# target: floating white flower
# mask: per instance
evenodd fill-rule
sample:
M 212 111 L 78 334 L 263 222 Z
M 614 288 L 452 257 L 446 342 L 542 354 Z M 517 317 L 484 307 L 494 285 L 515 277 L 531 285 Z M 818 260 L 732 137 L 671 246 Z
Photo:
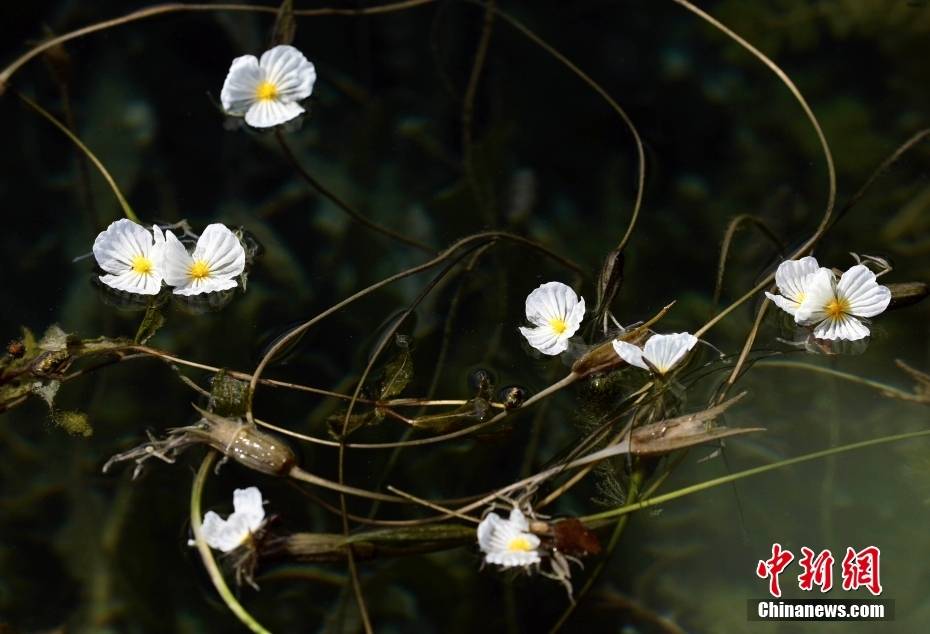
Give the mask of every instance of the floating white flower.
M 297 49 L 288 45 L 278 45 L 265 52 L 258 61 L 254 55 L 239 56 L 233 60 L 221 92 L 221 102 L 226 113 L 235 116 L 244 116 L 246 124 L 258 128 L 272 127 L 292 120 L 305 110 L 298 102 L 308 97 L 312 92 L 316 77 L 314 65 Z
M 533 327 L 520 327 L 520 331 L 532 347 L 547 355 L 556 355 L 566 350 L 568 346 L 568 339 L 578 330 L 585 311 L 585 303 L 583 298 L 579 298 L 569 286 L 559 282 L 548 282 L 540 286 L 528 295 L 525 305 L 526 317 Z
M 485 553 L 485 559 L 487 563 L 500 565 L 506 567 L 527 566 L 541 562 L 538 548 L 540 541 L 537 536 L 529 532 L 528 522 L 520 509 L 514 508 L 506 520 L 492 512 L 481 521 L 477 529 L 477 536 L 480 549 Z
M 617 354 L 629 364 L 635 366 L 664 375 L 677 365 L 696 344 L 698 340 L 694 335 L 686 332 L 681 333 L 657 334 L 650 337 L 642 348 L 624 341 L 614 340 L 612 344 Z
M 805 298 L 807 286 L 813 275 L 820 269 L 815 257 L 808 256 L 797 260 L 788 260 L 781 263 L 778 267 L 775 274 L 775 281 L 781 296 L 766 292 L 765 295 L 781 309 L 794 316 L 798 308 Z
M 262 525 L 265 515 L 261 493 L 257 487 L 250 487 L 245 489 L 235 489 L 233 495 L 234 512 L 225 520 L 213 511 L 208 511 L 205 515 L 202 526 L 202 533 L 205 541 L 210 547 L 225 552 L 234 550 L 245 542 Z
M 245 251 L 239 239 L 222 223 L 215 223 L 207 226 L 197 241 L 193 254 L 189 254 L 184 246 L 170 230 L 166 232 L 164 255 L 164 278 L 168 284 L 175 287 L 173 293 L 187 296 L 236 288 L 237 283 L 236 278 L 243 272 L 245 265 Z
M 877 284 L 875 273 L 863 265 L 855 265 L 842 274 L 838 282 L 831 270 L 824 268 L 818 270 L 807 285 L 806 294 L 795 314 L 796 322 L 805 325 L 814 325 L 813 335 L 819 339 L 855 341 L 867 337 L 870 329 L 860 320 L 878 315 L 888 307 L 892 296 L 888 287 Z
M 133 221 L 126 219 L 121 219 L 112 223 L 96 237 L 93 247 L 93 254 L 98 264 L 107 274 L 100 277 L 101 282 L 117 290 L 146 295 L 155 295 L 159 293 L 163 278 L 163 258 L 165 239 L 160 229 L 156 225 L 150 231 Z

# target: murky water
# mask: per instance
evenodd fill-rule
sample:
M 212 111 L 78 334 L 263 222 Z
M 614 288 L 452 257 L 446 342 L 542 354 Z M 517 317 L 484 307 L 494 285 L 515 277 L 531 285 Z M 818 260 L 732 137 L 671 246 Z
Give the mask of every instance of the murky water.
M 813 127 L 787 86 L 757 59 L 676 3 L 594 2 L 499 6 L 544 41 L 541 47 L 501 15 L 494 18 L 475 87 L 469 82 L 486 21 L 481 5 L 428 2 L 378 15 L 299 17 L 294 44 L 314 63 L 318 77 L 304 117 L 274 133 L 231 124 L 221 111 L 220 92 L 232 58 L 268 48 L 274 14 L 174 11 L 67 42 L 17 69 L 0 101 L 2 131 L 0 337 L 17 342 L 25 326 L 39 338 L 53 323 L 82 339 L 136 337 L 146 304 L 106 292 L 90 253 L 94 237 L 124 213 L 108 185 L 65 135 L 15 96 L 22 92 L 72 129 L 104 164 L 144 225 L 187 222 L 195 234 L 214 221 L 245 230 L 245 246 L 261 245 L 242 285 L 225 304 L 165 298 L 151 348 L 182 361 L 124 350 L 25 375 L 36 382 L 0 416 L 0 624 L 14 632 L 227 632 L 243 628 L 219 598 L 189 540 L 191 484 L 206 452 L 191 447 L 171 465 L 150 459 L 134 482 L 131 463 L 100 473 L 107 458 L 201 418 L 190 405 L 207 406 L 212 372 L 189 364 L 252 372 L 277 337 L 373 283 L 419 264 L 463 237 L 492 229 L 531 239 L 549 252 L 509 238 L 469 243 L 437 266 L 395 281 L 326 316 L 273 359 L 263 376 L 349 395 L 380 346 L 362 398 L 383 398 L 404 362 L 403 389 L 388 397 L 433 397 L 457 404 L 396 410 L 410 418 L 464 408 L 448 420 L 422 419 L 434 429 L 411 432 L 400 417 L 371 413 L 348 441 L 375 444 L 424 437 L 487 420 L 505 385 L 536 394 L 568 373 L 575 347 L 558 360 L 535 353 L 519 333 L 527 294 L 544 281 L 562 280 L 586 299 L 588 311 L 576 342 L 600 343 L 593 321 L 600 267 L 626 231 L 636 196 L 638 153 L 629 129 L 605 100 L 545 46 L 573 62 L 625 109 L 643 140 L 646 171 L 642 212 L 628 244 L 612 313 L 624 326 L 648 319 L 674 300 L 658 332 L 697 331 L 812 235 L 829 203 L 828 167 Z M 845 623 L 763 623 L 747 621 L 747 601 L 769 596 L 755 569 L 777 542 L 796 556 L 780 576 L 785 598 L 873 599 L 868 589 L 842 590 L 845 549 L 880 548 L 881 599 L 894 600 L 895 619 L 862 627 L 881 632 L 918 632 L 928 621 L 926 559 L 930 490 L 926 438 L 912 438 L 793 464 L 633 513 L 610 559 L 595 555 L 570 568 L 578 606 L 565 631 L 636 632 L 846 631 Z M 705 8 L 775 60 L 810 103 L 829 144 L 837 176 L 836 222 L 814 250 L 821 264 L 844 270 L 855 264 L 848 252 L 886 257 L 895 265 L 882 284 L 930 279 L 929 145 L 918 141 L 847 210 L 845 205 L 884 159 L 930 123 L 926 73 L 930 4 L 848 2 L 714 3 Z M 677 463 L 655 495 L 820 450 L 927 428 L 927 397 L 895 360 L 926 373 L 930 367 L 930 333 L 926 302 L 877 316 L 866 346 L 790 345 L 798 329 L 770 305 L 742 375 L 729 393 L 749 392 L 717 424 L 766 430 L 642 462 L 647 487 Z M 443 504 L 498 488 L 555 464 L 646 378 L 638 369 L 586 379 L 467 438 L 394 450 L 348 449 L 345 483 L 387 493 L 387 486 Z M 570 605 L 562 584 L 542 577 L 481 567 L 482 555 L 471 537 L 460 543 L 416 543 L 413 552 L 358 548 L 360 584 L 375 632 L 535 631 L 551 628 Z M 254 575 L 260 591 L 245 586 L 235 593 L 254 618 L 273 632 L 363 631 L 344 554 L 302 563 L 268 547 Z M 228 462 L 207 480 L 202 507 L 229 514 L 232 489 L 255 485 L 263 492 L 270 540 L 297 533 L 341 534 L 337 494 Z M 673 390 L 683 414 L 703 410 L 729 375 L 761 303 L 761 292 L 706 331 Z M 43 25 L 59 34 L 130 11 L 125 3 L 48 2 L 0 9 L 4 66 L 44 38 Z M 330 442 L 346 411 L 340 399 L 262 385 L 253 400 L 255 418 Z M 590 516 L 620 505 L 598 470 L 541 512 L 542 517 Z M 798 589 L 801 547 L 833 552 L 834 589 L 825 595 Z M 395 520 L 425 516 L 422 507 L 348 498 L 352 532 L 367 530 L 364 519 Z M 289 442 L 305 472 L 338 480 L 338 449 L 291 438 Z M 733 236 L 717 300 L 719 251 L 729 222 L 750 213 Z M 620 457 L 609 464 L 624 488 L 632 462 Z M 588 593 L 580 589 L 603 560 L 605 572 Z M 549 482 L 527 499 L 538 505 L 554 489 Z M 475 384 L 476 369 L 488 369 L 492 387 Z M 398 323 L 409 358 L 390 332 Z M 388 228 L 386 236 L 352 217 Z M 596 533 L 606 548 L 612 528 Z

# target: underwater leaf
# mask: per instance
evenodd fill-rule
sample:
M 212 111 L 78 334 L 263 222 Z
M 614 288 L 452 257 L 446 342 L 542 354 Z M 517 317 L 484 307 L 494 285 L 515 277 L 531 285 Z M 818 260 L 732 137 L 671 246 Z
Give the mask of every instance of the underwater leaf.
M 436 433 L 444 433 L 473 424 L 486 421 L 490 417 L 492 409 L 490 403 L 482 398 L 475 398 L 469 400 L 463 405 L 453 410 L 438 414 L 421 416 L 412 420 L 413 427 L 427 429 Z
M 345 411 L 330 415 L 327 419 L 330 435 L 337 440 L 352 433 L 365 426 L 379 424 L 385 416 L 381 410 L 376 408 L 362 413 L 355 413 L 350 416 L 343 435 L 343 426 L 345 423 Z
M 895 364 L 915 381 L 914 394 L 916 401 L 930 404 L 930 375 L 922 372 L 910 366 L 903 361 L 898 359 Z
M 395 344 L 398 350 L 396 356 L 385 366 L 379 392 L 379 400 L 385 400 L 398 395 L 406 388 L 413 376 L 413 368 L 409 337 L 398 334 L 395 338 Z
M 138 344 L 144 344 L 148 342 L 165 323 L 166 320 L 159 307 L 156 303 L 152 303 L 148 307 L 134 337 L 134 342 Z

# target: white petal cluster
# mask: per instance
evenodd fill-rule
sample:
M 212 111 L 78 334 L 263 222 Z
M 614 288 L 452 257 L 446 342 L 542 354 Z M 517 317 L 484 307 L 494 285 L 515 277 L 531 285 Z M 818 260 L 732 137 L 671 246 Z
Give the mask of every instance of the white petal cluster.
M 528 521 L 519 509 L 513 508 L 508 519 L 504 519 L 495 513 L 490 513 L 482 520 L 477 529 L 477 536 L 479 547 L 485 554 L 486 563 L 499 565 L 504 567 L 527 566 L 541 562 L 538 550 L 540 539 L 529 531 Z
M 881 314 L 888 306 L 891 299 L 890 289 L 877 283 L 875 273 L 862 264 L 855 265 L 842 274 L 838 281 L 831 269 L 818 266 L 815 258 L 805 257 L 800 260 L 783 262 L 776 271 L 776 283 L 782 295 L 765 294 L 778 306 L 793 316 L 798 324 L 813 327 L 813 334 L 816 339 L 857 341 L 870 335 L 870 330 L 863 320 Z
M 245 489 L 235 489 L 233 495 L 233 501 L 234 511 L 225 520 L 213 511 L 209 511 L 205 514 L 202 526 L 202 532 L 205 542 L 211 547 L 226 553 L 234 550 L 245 542 L 262 525 L 265 515 L 261 493 L 257 487 L 250 487 Z
M 675 367 L 696 344 L 698 339 L 692 334 L 683 331 L 682 333 L 656 334 L 650 337 L 642 348 L 624 341 L 614 340 L 612 344 L 615 351 L 622 359 L 631 365 L 663 375 Z
M 585 312 L 585 303 L 583 298 L 578 297 L 572 288 L 560 282 L 548 282 L 533 290 L 526 299 L 525 305 L 526 317 L 533 327 L 520 327 L 519 330 L 533 348 L 546 355 L 558 355 L 568 348 L 568 339 L 575 334 L 579 327 Z
M 795 315 L 796 322 L 814 327 L 813 334 L 819 339 L 855 341 L 867 337 L 871 332 L 862 320 L 882 313 L 889 305 L 891 298 L 890 288 L 877 284 L 875 273 L 860 263 L 847 270 L 838 280 L 830 269 L 822 268 L 811 278 L 806 289 L 806 295 Z
M 165 239 L 160 229 L 154 225 L 151 231 L 128 219 L 121 219 L 112 223 L 96 237 L 93 247 L 93 254 L 98 264 L 107 274 L 99 277 L 103 283 L 117 290 L 144 295 L 156 295 L 160 291 L 164 275 L 162 264 Z
M 236 288 L 237 283 L 236 278 L 243 273 L 245 265 L 245 252 L 241 243 L 234 233 L 223 224 L 215 223 L 207 226 L 198 239 L 192 254 L 185 247 L 170 230 L 166 232 L 164 255 L 164 276 L 166 283 L 174 287 L 174 294 L 188 296 Z
M 233 116 L 244 116 L 247 125 L 257 128 L 268 128 L 282 124 L 299 116 L 305 109 L 298 103 L 311 95 L 316 78 L 315 66 L 297 49 L 288 45 L 278 45 L 263 53 L 259 60 L 251 54 L 234 58 L 224 83 L 220 96 L 222 105 L 226 113 Z

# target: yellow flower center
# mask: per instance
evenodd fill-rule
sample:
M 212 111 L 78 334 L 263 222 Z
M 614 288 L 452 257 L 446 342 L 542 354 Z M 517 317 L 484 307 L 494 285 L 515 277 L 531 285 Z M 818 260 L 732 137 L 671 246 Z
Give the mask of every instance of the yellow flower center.
M 527 552 L 532 551 L 533 547 L 525 535 L 520 535 L 510 540 L 506 547 L 510 551 Z
M 549 324 L 550 328 L 557 334 L 562 334 L 568 329 L 568 325 L 564 319 L 558 318 L 550 319 Z
M 797 295 L 796 302 L 796 303 L 800 305 L 804 300 L 806 296 L 806 294 L 807 293 L 801 292 Z
M 825 306 L 825 311 L 830 318 L 835 319 L 849 312 L 850 306 L 848 299 L 835 297 Z
M 262 81 L 258 86 L 255 93 L 258 100 L 265 101 L 276 99 L 278 95 L 278 89 L 273 83 L 266 81 Z
M 136 273 L 143 275 L 150 274 L 153 268 L 152 262 L 146 257 L 142 255 L 137 255 L 132 258 L 131 265 L 131 269 Z
M 205 260 L 196 260 L 189 270 L 190 277 L 196 280 L 203 279 L 209 277 L 211 272 L 209 265 Z

